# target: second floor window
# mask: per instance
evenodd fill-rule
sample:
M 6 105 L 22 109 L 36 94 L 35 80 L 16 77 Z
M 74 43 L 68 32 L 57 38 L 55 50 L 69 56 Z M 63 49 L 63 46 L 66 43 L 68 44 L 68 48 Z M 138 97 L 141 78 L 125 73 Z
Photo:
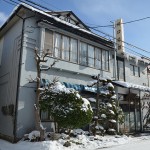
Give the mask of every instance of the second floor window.
M 80 56 L 79 54 L 80 60 L 80 64 L 99 69 L 106 70 L 108 71 L 109 69 L 109 52 L 107 50 L 103 50 L 95 47 L 91 45 L 89 45 L 83 42 L 81 42 L 80 45 Z
M 93 46 L 84 42 L 80 42 L 76 39 L 70 37 L 57 33 L 55 33 L 47 29 L 45 29 L 45 34 L 44 49 L 46 49 L 50 50 L 51 54 L 50 56 L 51 56 L 62 59 L 68 61 L 91 67 L 108 71 L 109 69 L 109 52 L 106 50 L 101 49 Z
M 140 77 L 140 67 L 130 64 L 130 71 L 131 75 L 135 76 Z
M 117 57 L 117 69 L 118 79 L 121 80 L 125 81 L 125 71 L 124 60 L 120 58 Z

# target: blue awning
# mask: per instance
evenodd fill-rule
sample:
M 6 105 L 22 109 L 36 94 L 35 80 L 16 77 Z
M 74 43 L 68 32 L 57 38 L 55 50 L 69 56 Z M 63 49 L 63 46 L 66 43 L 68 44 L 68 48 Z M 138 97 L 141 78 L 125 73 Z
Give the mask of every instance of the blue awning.
M 92 87 L 89 87 L 84 85 L 74 84 L 63 82 L 63 84 L 64 84 L 66 88 L 72 88 L 76 90 L 77 91 L 87 91 L 95 93 L 97 93 L 97 89 Z

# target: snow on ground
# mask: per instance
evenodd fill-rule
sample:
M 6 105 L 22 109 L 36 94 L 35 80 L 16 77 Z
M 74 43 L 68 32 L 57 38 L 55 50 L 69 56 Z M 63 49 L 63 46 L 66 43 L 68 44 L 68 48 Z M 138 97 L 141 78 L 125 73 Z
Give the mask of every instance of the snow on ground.
M 130 136 L 128 137 L 124 135 L 122 136 L 107 136 L 101 137 L 103 136 L 99 136 L 95 137 L 98 138 L 95 140 L 91 137 L 83 135 L 78 135 L 77 138 L 72 138 L 70 139 L 71 143 L 71 146 L 69 147 L 64 147 L 63 144 L 68 140 L 59 139 L 61 140 L 56 141 L 52 141 L 34 142 L 24 141 L 22 140 L 15 144 L 13 144 L 3 140 L 0 140 L 0 150 L 43 150 L 93 150 L 105 148 L 105 149 L 116 150 L 127 150 L 125 149 L 131 150 L 135 149 L 138 150 L 144 148 L 142 149 L 147 150 L 149 144 L 150 146 L 150 134 L 148 135 L 143 135 L 138 137 L 134 137 Z

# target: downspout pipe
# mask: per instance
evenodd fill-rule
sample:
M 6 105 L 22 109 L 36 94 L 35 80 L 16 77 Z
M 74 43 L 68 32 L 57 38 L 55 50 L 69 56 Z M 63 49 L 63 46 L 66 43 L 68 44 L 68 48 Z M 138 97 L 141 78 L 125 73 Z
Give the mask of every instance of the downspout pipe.
M 31 16 L 24 18 L 20 16 L 17 14 L 15 15 L 17 16 L 21 19 L 22 19 L 23 22 L 22 23 L 21 38 L 21 46 L 19 58 L 19 62 L 18 75 L 17 85 L 16 96 L 15 108 L 14 117 L 14 121 L 13 134 L 14 138 L 13 139 L 13 143 L 17 142 L 18 141 L 17 134 L 17 124 L 18 108 L 18 104 L 19 94 L 20 84 L 21 74 L 22 58 L 23 49 L 24 33 L 25 21 L 30 18 L 35 17 L 36 14 L 35 14 L 32 16 Z

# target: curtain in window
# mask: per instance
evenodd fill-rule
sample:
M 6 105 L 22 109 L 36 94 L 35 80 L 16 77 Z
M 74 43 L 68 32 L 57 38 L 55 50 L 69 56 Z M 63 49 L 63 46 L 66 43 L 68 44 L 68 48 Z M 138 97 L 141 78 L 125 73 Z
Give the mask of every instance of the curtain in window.
M 77 40 L 73 39 L 71 39 L 70 42 L 70 61 L 75 62 L 77 62 L 77 57 L 78 53 L 77 49 L 78 50 Z
M 97 48 L 95 48 L 95 66 L 97 69 L 101 69 L 101 50 Z
M 56 34 L 55 37 L 55 43 L 54 56 L 60 58 L 61 42 L 61 35 L 60 34 Z
M 49 30 L 45 29 L 45 34 L 44 47 L 44 52 L 47 52 L 45 53 L 49 52 L 52 57 L 53 55 L 53 32 Z
M 86 43 L 82 43 L 81 41 L 80 52 L 80 64 L 87 65 L 87 44 Z
M 88 45 L 88 66 L 93 67 L 94 67 L 94 47 L 90 45 Z
M 62 39 L 62 59 L 69 60 L 69 38 L 65 36 L 63 36 Z

